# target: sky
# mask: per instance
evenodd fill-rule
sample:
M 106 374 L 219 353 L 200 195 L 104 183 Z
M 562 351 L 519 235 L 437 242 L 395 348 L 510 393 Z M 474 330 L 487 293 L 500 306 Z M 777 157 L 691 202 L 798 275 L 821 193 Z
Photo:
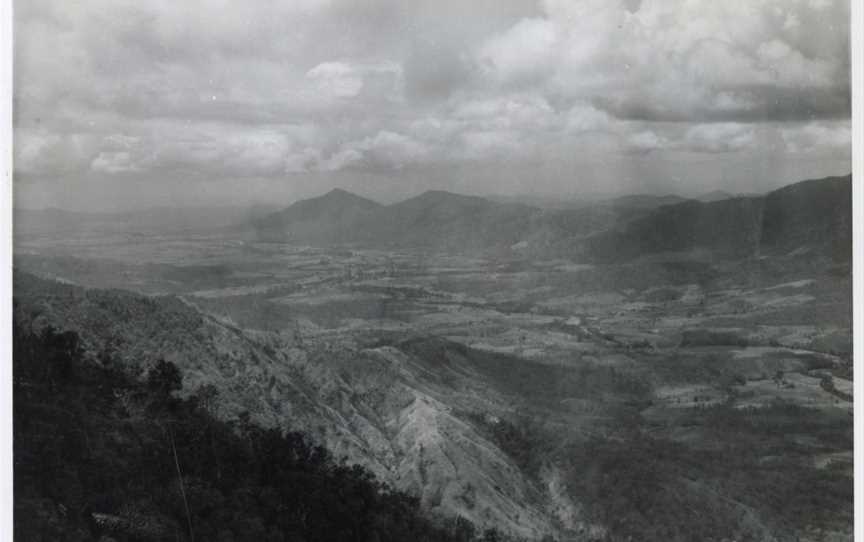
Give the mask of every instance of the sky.
M 802 179 L 847 174 L 851 169 L 849 0 L 344 0 L 80 0 L 18 0 L 14 6 L 14 154 L 16 206 L 111 210 L 163 205 L 284 204 L 341 187 L 388 203 L 433 188 L 480 195 L 554 195 L 571 198 L 638 193 L 696 195 L 718 189 L 736 193 L 765 191 Z

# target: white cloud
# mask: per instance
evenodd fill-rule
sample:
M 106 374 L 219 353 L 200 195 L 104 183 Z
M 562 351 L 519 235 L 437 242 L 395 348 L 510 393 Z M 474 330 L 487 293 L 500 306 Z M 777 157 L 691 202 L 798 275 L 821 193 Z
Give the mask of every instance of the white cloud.
M 400 97 L 402 89 L 402 76 L 401 67 L 392 62 L 372 64 L 350 64 L 346 62 L 324 62 L 311 69 L 306 73 L 306 77 L 314 84 L 314 89 L 324 97 L 337 99 L 358 97 L 363 93 L 374 97 L 393 100 Z
M 431 147 L 406 135 L 390 131 L 380 131 L 376 135 L 353 141 L 342 145 L 326 159 L 318 159 L 311 169 L 322 171 L 336 171 L 347 168 L 360 166 L 373 167 L 400 168 L 408 164 L 423 162 L 431 154 Z
M 701 124 L 688 129 L 684 138 L 684 144 L 688 150 L 703 152 L 727 152 L 752 147 L 755 142 L 755 134 L 753 126 L 735 123 L 717 123 L 715 124 Z
M 798 126 L 789 127 L 780 130 L 781 137 L 788 151 L 793 153 L 802 152 L 811 152 L 819 150 L 847 153 L 851 150 L 851 128 L 849 122 L 827 123 L 816 122 Z
M 515 95 L 506 95 L 498 97 L 467 100 L 457 103 L 451 112 L 452 117 L 462 122 L 471 129 L 496 130 L 514 129 L 527 130 L 548 130 L 561 120 L 544 97 L 537 93 L 523 93 Z
M 15 137 L 14 150 L 14 166 L 17 171 L 28 174 L 63 174 L 88 168 L 90 161 L 99 153 L 99 143 L 98 138 L 90 134 L 75 133 L 69 134 L 58 134 L 39 131 L 37 132 L 18 132 Z
M 321 171 L 337 171 L 358 163 L 363 162 L 363 156 L 361 152 L 352 148 L 345 148 L 334 153 L 326 159 L 319 162 L 316 168 Z
M 158 184 L 173 178 L 290 179 L 348 169 L 375 173 L 418 165 L 426 172 L 464 162 L 554 164 L 596 159 L 612 179 L 631 162 L 657 156 L 704 160 L 732 160 L 754 150 L 780 164 L 792 152 L 809 158 L 820 152 L 848 152 L 848 113 L 848 3 L 843 0 L 731 0 L 727 2 L 680 0 L 503 0 L 492 2 L 353 2 L 345 0 L 302 0 L 212 4 L 209 0 L 168 1 L 92 0 L 82 3 L 57 0 L 29 0 L 16 7 L 16 172 L 44 179 L 99 172 L 99 177 L 137 175 Z M 565 188 L 573 171 L 549 164 Z
M 839 115 L 848 112 L 848 61 L 845 10 L 841 1 L 835 2 L 829 23 L 821 12 L 803 0 L 767 0 L 707 3 L 684 0 L 645 0 L 632 12 L 613 0 L 547 0 L 544 4 L 545 18 L 524 19 L 488 41 L 479 54 L 492 81 L 533 80 L 536 87 L 552 93 L 608 104 L 616 115 L 626 118 L 669 120 L 748 120 L 759 117 L 782 120 L 814 110 L 816 115 Z M 535 33 L 534 47 L 518 47 Z M 808 33 L 799 30 L 810 25 Z
M 520 21 L 502 35 L 496 36 L 485 43 L 480 50 L 479 59 L 481 66 L 494 77 L 504 83 L 518 83 L 530 81 L 549 72 L 553 64 L 557 34 L 556 26 L 547 19 L 533 18 Z
M 360 73 L 345 63 L 337 62 L 327 62 L 318 65 L 307 72 L 306 76 L 314 82 L 318 91 L 322 92 L 326 95 L 338 98 L 348 98 L 356 96 L 363 87 L 363 79 Z
M 650 130 L 644 130 L 631 135 L 626 138 L 626 149 L 632 152 L 645 153 L 662 149 L 668 146 L 669 142 L 663 137 Z
M 566 120 L 566 131 L 573 133 L 578 133 L 595 131 L 611 128 L 613 121 L 607 113 L 596 108 L 586 103 L 579 103 L 571 107 L 567 113 Z
M 134 172 L 140 170 L 139 166 L 133 162 L 133 158 L 131 153 L 127 151 L 101 151 L 91 162 L 90 167 L 93 171 L 112 174 L 117 173 Z

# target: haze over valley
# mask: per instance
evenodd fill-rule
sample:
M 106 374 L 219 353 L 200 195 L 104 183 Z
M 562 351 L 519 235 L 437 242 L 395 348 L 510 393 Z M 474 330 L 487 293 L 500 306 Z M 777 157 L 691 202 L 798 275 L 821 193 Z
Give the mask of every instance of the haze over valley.
M 216 412 L 225 421 L 247 415 L 261 426 L 304 431 L 342 460 L 368 468 L 381 481 L 420 498 L 421 508 L 437 518 L 465 518 L 480 531 L 492 527 L 507 536 L 583 540 L 643 535 L 660 540 L 664 535 L 788 540 L 801 535 L 816 540 L 849 534 L 851 511 L 851 180 L 849 176 L 800 182 L 766 194 L 709 201 L 627 198 L 589 207 L 551 209 L 435 191 L 386 206 L 339 189 L 277 209 L 232 212 L 222 223 L 187 214 L 190 224 L 173 224 L 162 216 L 149 229 L 127 216 L 20 211 L 16 222 L 16 319 L 28 328 L 74 330 L 94 361 L 106 356 L 140 373 L 161 358 L 181 368 L 184 395 L 211 385 L 218 393 Z M 814 486 L 805 501 L 798 485 L 803 478 Z

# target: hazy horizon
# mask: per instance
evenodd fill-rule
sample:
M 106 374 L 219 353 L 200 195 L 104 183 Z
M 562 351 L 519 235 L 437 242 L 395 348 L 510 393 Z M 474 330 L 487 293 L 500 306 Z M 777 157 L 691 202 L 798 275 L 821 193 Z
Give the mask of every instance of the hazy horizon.
M 588 204 L 632 196 L 659 197 L 675 197 L 694 199 L 720 192 L 726 193 L 734 197 L 743 197 L 758 196 L 797 182 L 832 177 L 850 176 L 851 172 L 816 178 L 799 179 L 790 183 L 782 183 L 762 191 L 730 191 L 719 188 L 702 192 L 685 194 L 670 192 L 593 192 L 566 194 L 547 194 L 534 192 L 510 193 L 483 193 L 461 192 L 434 187 L 403 195 L 385 194 L 381 196 L 336 186 L 282 201 L 266 201 L 252 200 L 245 202 L 215 202 L 210 204 L 184 201 L 160 204 L 121 206 L 94 208 L 57 205 L 31 206 L 16 204 L 16 209 L 24 211 L 33 211 L 56 210 L 94 214 L 131 213 L 157 209 L 177 209 L 200 210 L 224 208 L 229 209 L 252 209 L 256 207 L 282 209 L 300 201 L 321 197 L 335 190 L 342 190 L 383 205 L 389 205 L 407 200 L 431 191 L 443 191 L 460 195 L 482 197 L 491 201 L 506 202 L 516 202 L 538 207 L 554 207 L 556 202 L 564 205 L 581 203 Z

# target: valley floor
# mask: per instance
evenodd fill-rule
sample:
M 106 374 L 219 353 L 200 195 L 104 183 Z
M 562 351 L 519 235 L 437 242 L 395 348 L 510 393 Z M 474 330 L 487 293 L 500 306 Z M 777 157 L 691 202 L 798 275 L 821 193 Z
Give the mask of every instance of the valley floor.
M 246 411 L 265 425 L 306 430 L 340 457 L 369 467 L 380 479 L 420 497 L 425 510 L 528 538 L 675 540 L 851 540 L 852 488 L 851 276 L 848 269 L 798 253 L 728 263 L 688 254 L 613 265 L 589 265 L 571 261 L 344 248 L 322 249 L 216 238 L 94 236 L 76 241 L 48 236 L 18 239 L 16 262 L 16 311 L 32 325 L 75 329 L 93 350 L 114 351 L 129 364 L 147 364 L 160 357 L 176 362 L 187 376 L 187 389 L 211 384 L 220 390 L 220 416 L 231 420 Z M 132 290 L 148 298 L 115 292 L 88 290 L 93 287 Z

